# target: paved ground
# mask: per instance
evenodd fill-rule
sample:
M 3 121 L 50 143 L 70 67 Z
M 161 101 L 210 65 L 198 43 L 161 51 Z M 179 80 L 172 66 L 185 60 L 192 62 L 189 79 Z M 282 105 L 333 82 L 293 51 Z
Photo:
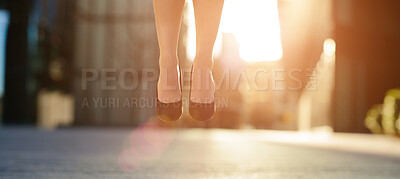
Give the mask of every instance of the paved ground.
M 151 127 L 151 130 L 138 129 L 134 131 L 125 129 L 87 129 L 77 128 L 46 131 L 29 128 L 6 128 L 0 129 L 0 178 L 247 178 L 351 178 L 400 178 L 400 158 L 394 154 L 382 155 L 347 150 L 337 149 L 333 146 L 317 147 L 310 145 L 303 145 L 294 137 L 282 137 L 282 142 L 290 138 L 298 142 L 277 143 L 265 136 L 276 139 L 275 134 L 261 131 L 255 132 L 239 132 L 227 130 L 172 130 L 166 131 Z

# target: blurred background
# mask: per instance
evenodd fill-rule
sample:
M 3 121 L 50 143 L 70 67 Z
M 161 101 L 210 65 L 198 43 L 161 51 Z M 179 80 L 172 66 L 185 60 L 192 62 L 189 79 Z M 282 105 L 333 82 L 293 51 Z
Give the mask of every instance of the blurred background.
M 358 133 L 381 133 L 396 135 L 400 132 L 400 90 L 399 70 L 400 66 L 400 1 L 394 0 L 375 1 L 370 0 L 250 0 L 225 0 L 220 29 L 214 52 L 214 76 L 217 86 L 216 98 L 217 112 L 214 118 L 207 122 L 197 122 L 190 119 L 186 111 L 181 119 L 172 126 L 182 128 L 209 128 L 291 130 L 309 131 L 317 130 Z M 148 121 L 158 122 L 155 112 L 155 101 L 159 54 L 153 12 L 152 1 L 134 0 L 15 0 L 11 1 L 1 0 L 0 5 L 0 101 L 1 125 L 28 125 L 49 129 L 72 126 L 133 127 Z M 184 99 L 188 96 L 190 68 L 195 52 L 195 29 L 192 2 L 187 0 L 183 14 L 178 53 L 183 70 L 184 84 Z

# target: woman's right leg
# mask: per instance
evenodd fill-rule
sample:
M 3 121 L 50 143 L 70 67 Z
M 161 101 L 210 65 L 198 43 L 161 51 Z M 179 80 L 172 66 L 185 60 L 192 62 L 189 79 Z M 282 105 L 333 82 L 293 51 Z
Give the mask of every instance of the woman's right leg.
M 160 50 L 159 66 L 160 68 L 159 80 L 157 85 L 158 93 L 158 99 L 163 103 L 170 103 L 180 101 L 181 99 L 180 74 L 178 66 L 177 49 L 178 39 L 180 27 L 182 12 L 184 6 L 185 0 L 153 0 L 154 13 L 155 17 L 158 41 Z

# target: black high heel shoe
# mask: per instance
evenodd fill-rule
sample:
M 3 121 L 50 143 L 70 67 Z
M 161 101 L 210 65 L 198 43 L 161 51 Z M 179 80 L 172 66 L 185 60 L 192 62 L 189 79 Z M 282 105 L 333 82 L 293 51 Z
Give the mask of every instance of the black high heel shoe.
M 192 118 L 199 121 L 206 121 L 212 118 L 213 118 L 214 115 L 216 110 L 215 103 L 215 98 L 214 96 L 214 101 L 211 103 L 200 103 L 192 102 L 190 99 L 191 95 L 192 81 L 193 65 L 191 69 L 190 82 L 189 101 L 189 113 Z
M 160 101 L 159 102 L 158 93 L 158 86 L 156 89 L 156 96 L 157 100 L 156 104 L 157 112 L 156 112 L 159 119 L 165 122 L 172 122 L 176 121 L 181 117 L 182 113 L 182 84 L 180 66 L 179 67 L 179 77 L 181 89 L 181 100 L 180 100 L 176 102 L 168 103 L 164 103 Z

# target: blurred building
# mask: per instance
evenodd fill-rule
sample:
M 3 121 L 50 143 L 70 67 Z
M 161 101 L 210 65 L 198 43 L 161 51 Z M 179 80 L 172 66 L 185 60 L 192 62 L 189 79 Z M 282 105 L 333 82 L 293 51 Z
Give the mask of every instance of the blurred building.
M 129 0 L 113 1 L 83 0 L 75 1 L 77 9 L 74 18 L 76 26 L 75 32 L 74 57 L 74 95 L 76 99 L 75 104 L 75 123 L 78 125 L 133 125 L 148 120 L 154 113 L 154 101 L 156 80 L 158 76 L 158 47 L 155 27 L 153 13 L 152 1 Z M 93 80 L 87 81 L 84 75 L 89 72 L 97 77 Z M 125 100 L 129 100 L 130 105 L 124 106 Z M 137 87 L 131 89 L 129 86 L 133 86 L 137 83 Z M 82 86 L 83 83 L 87 83 L 87 87 Z M 147 109 L 146 105 L 151 106 Z
M 333 1 L 334 27 L 334 36 L 337 46 L 336 56 L 335 89 L 334 102 L 332 114 L 333 124 L 335 131 L 344 132 L 366 132 L 367 130 L 363 125 L 366 114 L 369 108 L 376 104 L 381 104 L 387 91 L 400 86 L 399 70 L 400 68 L 400 55 L 399 51 L 400 47 L 400 21 L 398 20 L 400 16 L 400 2 L 395 0 L 378 1 L 369 0 L 365 1 L 361 0 L 339 0 Z

